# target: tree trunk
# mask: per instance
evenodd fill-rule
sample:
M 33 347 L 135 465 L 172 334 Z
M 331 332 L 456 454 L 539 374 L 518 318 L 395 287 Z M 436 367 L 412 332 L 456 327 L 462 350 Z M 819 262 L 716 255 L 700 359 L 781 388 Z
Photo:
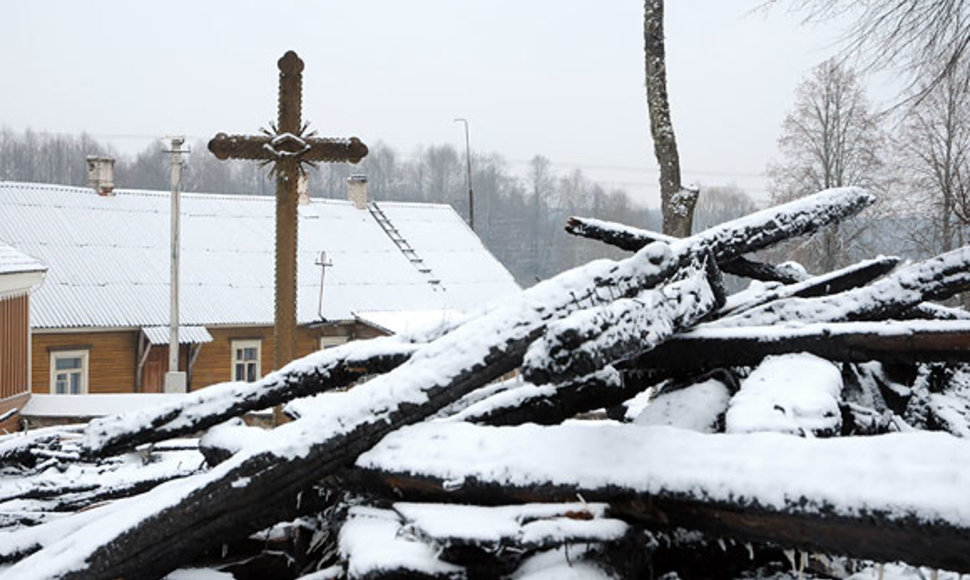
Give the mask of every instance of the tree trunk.
M 664 233 L 676 237 L 686 237 L 691 235 L 693 213 L 699 191 L 682 188 L 679 157 L 671 120 L 667 87 L 663 14 L 664 0 L 644 0 L 644 36 L 647 100 L 654 150 L 660 173 L 660 191 Z

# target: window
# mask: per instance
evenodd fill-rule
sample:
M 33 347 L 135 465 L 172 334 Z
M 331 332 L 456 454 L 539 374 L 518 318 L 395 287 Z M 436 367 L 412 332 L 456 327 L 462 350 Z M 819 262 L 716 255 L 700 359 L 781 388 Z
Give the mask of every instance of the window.
M 255 381 L 261 377 L 260 368 L 261 340 L 234 340 L 232 344 L 233 359 L 232 364 L 232 376 L 233 380 L 251 382 Z
M 67 351 L 51 352 L 51 377 L 50 390 L 51 394 L 68 394 L 73 395 L 86 394 L 88 390 L 88 350 L 76 350 L 74 351 Z
M 348 338 L 343 336 L 324 336 L 319 338 L 319 349 L 321 350 L 329 348 L 343 344 L 347 342 Z

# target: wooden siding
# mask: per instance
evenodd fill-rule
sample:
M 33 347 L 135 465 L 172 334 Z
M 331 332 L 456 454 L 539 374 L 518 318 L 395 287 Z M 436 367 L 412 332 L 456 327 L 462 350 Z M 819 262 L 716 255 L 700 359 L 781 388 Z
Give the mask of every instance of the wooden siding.
M 134 390 L 137 346 L 140 330 L 122 331 L 46 333 L 40 334 L 35 331 L 33 335 L 32 360 L 33 389 L 35 393 L 50 393 L 50 359 L 52 350 L 88 350 L 88 393 L 130 393 Z
M 29 391 L 28 370 L 28 355 L 29 337 L 28 314 L 28 296 L 23 296 L 7 299 L 0 299 L 0 401 Z
M 87 350 L 89 354 L 88 393 L 125 393 L 134 391 L 139 330 L 124 331 L 33 333 L 33 388 L 36 393 L 50 393 L 50 353 L 56 350 Z M 207 327 L 214 341 L 203 344 L 191 373 L 189 387 L 193 390 L 232 379 L 232 340 L 261 340 L 260 373 L 264 375 L 273 370 L 273 330 L 271 326 L 259 327 Z M 299 327 L 297 338 L 297 356 L 304 356 L 318 350 L 320 336 L 345 336 L 349 339 L 375 337 L 383 333 L 365 325 L 355 324 L 313 328 Z M 155 374 L 167 372 L 167 346 L 154 346 L 148 357 L 156 362 Z M 180 369 L 185 370 L 189 350 L 183 346 L 180 352 Z M 146 376 L 145 391 L 158 391 L 160 386 Z
M 13 408 L 22 409 L 30 397 L 30 392 L 25 392 L 6 399 L 0 399 L 0 415 L 1 415 Z M 5 421 L 0 422 L 0 435 L 9 432 L 19 431 L 21 428 L 21 416 L 17 414 Z
M 232 380 L 232 358 L 231 345 L 233 340 L 261 340 L 260 363 L 261 374 L 265 375 L 273 370 L 273 350 L 275 342 L 273 338 L 273 327 L 260 327 L 230 328 L 207 327 L 213 338 L 213 342 L 204 344 L 194 366 L 191 381 L 191 389 L 195 390 L 209 385 Z M 352 324 L 353 325 L 328 326 L 313 328 L 299 327 L 297 331 L 297 340 L 296 353 L 299 358 L 319 350 L 319 337 L 324 336 L 345 336 L 349 339 L 370 338 L 384 334 L 366 325 Z

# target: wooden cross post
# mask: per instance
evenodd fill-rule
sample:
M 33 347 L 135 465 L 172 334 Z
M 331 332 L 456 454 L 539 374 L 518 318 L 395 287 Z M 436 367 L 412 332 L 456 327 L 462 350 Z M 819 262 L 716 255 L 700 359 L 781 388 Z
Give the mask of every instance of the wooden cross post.
M 295 358 L 297 268 L 296 264 L 298 223 L 298 182 L 305 163 L 312 165 L 316 162 L 358 162 L 369 153 L 367 147 L 358 138 L 342 139 L 318 138 L 311 133 L 306 133 L 307 126 L 301 123 L 302 85 L 303 62 L 294 51 L 289 51 L 278 61 L 279 73 L 278 122 L 271 132 L 264 130 L 264 134 L 253 136 L 217 134 L 208 144 L 209 150 L 220 160 L 243 159 L 274 163 L 273 173 L 276 179 L 276 214 L 274 366 L 278 370 Z

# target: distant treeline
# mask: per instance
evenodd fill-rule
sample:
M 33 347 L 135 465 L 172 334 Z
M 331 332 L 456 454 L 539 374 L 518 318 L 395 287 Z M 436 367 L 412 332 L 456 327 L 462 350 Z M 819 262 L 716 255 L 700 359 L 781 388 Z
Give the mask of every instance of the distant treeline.
M 571 214 L 592 217 L 660 230 L 660 211 L 634 203 L 623 189 L 607 190 L 577 170 L 564 174 L 555 173 L 549 160 L 539 155 L 532 158 L 524 176 L 514 174 L 500 154 L 472 155 L 475 229 L 488 248 L 525 286 L 595 258 L 622 256 L 622 252 L 593 241 L 574 238 L 563 231 L 565 221 Z M 353 173 L 367 174 L 369 199 L 447 203 L 468 219 L 468 188 L 464 156 L 450 145 L 421 147 L 405 160 L 392 147 L 380 142 L 370 145 L 370 154 L 359 165 L 325 164 L 310 170 L 309 188 L 311 197 L 346 198 L 346 179 Z M 0 130 L 0 180 L 85 185 L 87 181 L 86 156 L 105 155 L 116 157 L 115 182 L 117 188 L 169 190 L 169 157 L 162 152 L 168 147 L 160 140 L 132 157 L 119 156 L 116 151 L 85 134 L 77 136 Z M 183 175 L 181 190 L 198 192 L 271 195 L 276 187 L 266 168 L 252 162 L 220 162 L 199 142 L 192 146 Z M 701 228 L 746 213 L 755 207 L 750 198 L 735 188 L 706 188 L 694 222 Z

